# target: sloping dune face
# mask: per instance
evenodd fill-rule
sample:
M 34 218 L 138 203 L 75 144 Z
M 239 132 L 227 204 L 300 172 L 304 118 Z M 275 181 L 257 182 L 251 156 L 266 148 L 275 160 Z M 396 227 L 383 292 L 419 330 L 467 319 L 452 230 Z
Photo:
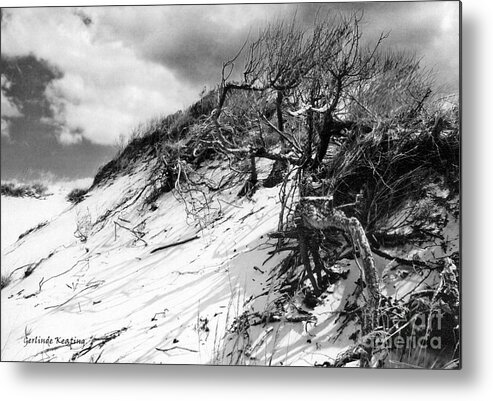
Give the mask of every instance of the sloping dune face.
M 2 352 L 4 360 L 131 362 L 162 363 L 212 363 L 221 346 L 222 336 L 248 296 L 267 290 L 269 270 L 279 262 L 279 255 L 262 265 L 273 245 L 266 234 L 275 229 L 279 210 L 276 189 L 263 191 L 250 200 L 238 200 L 234 192 L 223 194 L 221 207 L 208 226 L 199 225 L 187 216 L 184 205 L 170 193 L 164 195 L 153 212 L 140 201 L 134 202 L 147 178 L 147 171 L 143 170 L 134 175 L 119 177 L 106 186 L 96 189 L 82 202 L 63 211 L 45 226 L 33 231 L 6 249 L 2 258 L 3 274 L 10 276 L 11 283 L 2 291 Z M 144 234 L 141 240 L 129 230 L 136 227 Z
M 311 366 L 333 360 L 357 340 L 355 322 L 347 322 L 340 314 L 348 304 L 357 303 L 357 286 L 361 273 L 354 259 L 341 259 L 338 263 L 345 276 L 331 286 L 316 305 L 310 305 L 300 292 L 285 292 L 289 281 L 279 272 L 290 249 L 276 249 L 277 241 L 268 236 L 277 229 L 280 210 L 279 187 L 261 188 L 250 198 L 237 197 L 241 184 L 217 193 L 206 217 L 191 214 L 189 208 L 173 191 L 163 195 L 152 205 L 146 204 L 144 196 L 151 169 L 141 166 L 131 174 L 117 177 L 91 191 L 83 202 L 63 209 L 47 224 L 31 232 L 4 249 L 2 253 L 2 275 L 9 277 L 9 283 L 2 291 L 2 359 L 27 361 L 192 364 L 235 364 Z M 384 295 L 403 296 L 417 285 L 433 285 L 440 281 L 440 275 L 434 272 L 425 278 L 410 267 L 397 269 L 391 260 L 375 256 Z M 417 249 L 404 247 L 396 251 L 402 257 L 424 259 L 444 253 L 439 243 Z M 449 249 L 458 247 L 458 221 L 451 217 L 446 226 Z M 271 168 L 271 162 L 259 163 L 259 178 L 266 178 Z

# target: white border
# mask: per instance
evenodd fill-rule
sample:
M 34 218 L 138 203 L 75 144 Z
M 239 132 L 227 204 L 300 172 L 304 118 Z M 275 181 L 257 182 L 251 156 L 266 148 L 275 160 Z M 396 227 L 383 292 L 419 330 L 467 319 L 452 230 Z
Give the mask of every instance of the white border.
M 493 112 L 491 98 L 493 67 L 491 41 L 493 37 L 492 2 L 483 0 L 463 0 L 463 7 L 463 273 L 463 371 L 448 372 L 393 370 L 379 371 L 284 368 L 240 368 L 181 366 L 117 366 L 26 364 L 0 363 L 0 391 L 4 400 L 68 399 L 73 400 L 147 400 L 157 398 L 167 400 L 258 400 L 263 399 L 338 400 L 411 400 L 430 399 L 463 400 L 486 399 L 493 394 L 492 387 L 493 344 L 491 338 L 493 331 L 491 301 L 493 290 L 492 238 L 493 182 L 491 177 L 493 160 Z M 0 6 L 33 6 L 36 2 L 21 0 L 0 0 Z M 84 5 L 107 4 L 137 4 L 143 1 L 83 1 Z M 41 1 L 39 5 L 81 5 L 77 2 L 64 0 L 56 1 Z M 163 1 L 147 0 L 144 4 L 163 4 Z M 182 0 L 181 4 L 198 2 Z

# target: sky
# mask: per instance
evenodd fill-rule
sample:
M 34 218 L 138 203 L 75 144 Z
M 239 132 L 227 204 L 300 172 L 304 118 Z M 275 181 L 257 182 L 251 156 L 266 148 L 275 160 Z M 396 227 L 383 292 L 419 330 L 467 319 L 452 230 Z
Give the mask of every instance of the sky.
M 459 85 L 459 2 L 437 2 L 274 4 L 97 7 L 17 8 L 1 8 L 1 180 L 70 179 L 93 176 L 100 166 L 111 159 L 121 136 L 126 137 L 141 123 L 185 108 L 198 99 L 203 88 L 213 88 L 219 80 L 222 62 L 233 56 L 248 37 L 252 37 L 270 21 L 296 15 L 302 25 L 309 26 L 317 14 L 358 10 L 364 11 L 363 31 L 369 41 L 383 32 L 389 32 L 386 47 L 414 52 L 423 59 L 423 64 L 435 70 L 438 82 L 457 94 Z

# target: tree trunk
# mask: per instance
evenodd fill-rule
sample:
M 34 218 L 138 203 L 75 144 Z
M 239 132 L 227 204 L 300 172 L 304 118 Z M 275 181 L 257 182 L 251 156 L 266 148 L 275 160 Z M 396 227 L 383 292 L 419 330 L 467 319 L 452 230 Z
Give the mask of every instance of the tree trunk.
M 313 131 L 313 110 L 310 108 L 307 112 L 307 126 L 308 130 L 307 135 L 307 141 L 305 151 L 304 160 L 303 162 L 304 166 L 309 166 L 312 162 L 312 153 Z
M 315 272 L 316 278 L 319 284 L 319 288 L 322 284 L 322 274 L 324 270 L 324 264 L 320 255 L 319 241 L 311 235 L 308 245 L 314 264 L 315 268 Z
M 280 132 L 284 133 L 284 122 L 282 112 L 282 106 L 283 94 L 281 90 L 277 90 L 276 105 L 277 123 L 277 127 Z M 285 139 L 281 136 L 280 137 L 281 149 L 281 153 L 285 153 L 287 151 L 287 147 Z
M 317 149 L 317 153 L 313 162 L 310 169 L 314 170 L 320 166 L 326 153 L 330 142 L 332 132 L 333 119 L 332 115 L 327 113 L 324 117 L 323 127 L 319 135 L 320 141 Z
M 324 115 L 323 127 L 319 135 L 320 137 L 320 141 L 315 159 L 311 167 L 312 170 L 316 169 L 321 164 L 326 153 L 329 145 L 332 133 L 334 120 L 333 115 L 335 111 L 340 100 L 343 85 L 342 80 L 342 76 L 338 76 L 336 82 L 336 91 L 334 96 L 329 107 Z
M 251 170 L 250 181 L 254 184 L 256 184 L 258 180 L 255 157 L 253 154 L 249 156 L 251 157 L 250 158 Z
M 300 251 L 301 258 L 303 262 L 305 269 L 307 275 L 312 285 L 314 293 L 317 296 L 321 295 L 321 291 L 319 287 L 316 279 L 313 273 L 309 256 L 309 243 L 310 239 L 306 232 L 306 230 L 299 226 L 299 235 L 298 239 Z
M 276 104 L 277 122 L 278 130 L 282 132 L 284 132 L 284 123 L 282 113 L 282 105 L 283 95 L 282 91 L 278 90 L 277 93 Z M 281 137 L 281 141 L 283 140 Z
M 284 178 L 285 172 L 288 166 L 287 161 L 283 160 L 276 160 L 273 166 L 269 175 L 265 181 L 264 179 L 264 187 L 270 188 L 275 186 L 282 182 Z M 282 106 L 283 94 L 281 90 L 278 90 L 277 93 L 276 104 L 277 124 L 277 128 L 280 132 L 284 133 L 284 122 L 282 114 Z M 281 149 L 281 154 L 286 154 L 288 149 L 285 139 L 279 134 L 280 139 Z
M 257 188 L 257 184 L 258 180 L 256 165 L 255 156 L 254 154 L 250 154 L 250 166 L 251 164 L 250 172 L 250 176 L 243 186 L 239 193 L 238 192 L 238 197 L 242 197 L 244 196 L 251 197 L 255 192 Z
M 268 177 L 263 181 L 263 186 L 267 188 L 271 188 L 281 183 L 284 179 L 286 171 L 288 167 L 288 162 L 284 160 L 276 160 L 273 165 Z

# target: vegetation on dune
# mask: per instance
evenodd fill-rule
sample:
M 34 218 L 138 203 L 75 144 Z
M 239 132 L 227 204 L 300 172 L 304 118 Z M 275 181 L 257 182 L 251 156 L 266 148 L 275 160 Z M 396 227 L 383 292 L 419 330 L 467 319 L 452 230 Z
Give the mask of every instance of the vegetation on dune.
M 184 153 L 182 157 L 188 160 L 196 159 L 193 155 L 193 139 L 190 135 L 190 128 L 200 121 L 214 109 L 216 91 L 201 94 L 201 99 L 184 111 L 179 111 L 163 118 L 157 118 L 135 128 L 128 139 L 121 139 L 118 152 L 112 160 L 100 168 L 95 177 L 91 188 L 95 187 L 116 175 L 130 171 L 136 162 L 156 157 L 163 146 L 175 148 L 180 144 Z M 164 156 L 169 157 L 173 155 L 166 154 L 166 148 Z
M 44 221 L 37 224 L 37 225 L 27 230 L 19 235 L 18 240 L 19 240 L 25 237 L 33 232 L 37 231 L 48 224 L 48 221 Z
M 459 110 L 454 97 L 442 98 L 434 83 L 433 74 L 413 55 L 381 49 L 386 35 L 381 36 L 371 45 L 363 45 L 360 14 L 319 18 L 308 31 L 298 27 L 295 17 L 290 23 L 281 21 L 268 27 L 254 40 L 246 43 L 237 55 L 223 65 L 220 85 L 187 110 L 153 122 L 137 130 L 126 147 L 95 176 L 93 187 L 131 169 L 136 161 L 154 160 L 153 173 L 145 193 L 145 203 L 153 205 L 163 193 L 171 191 L 183 201 L 191 217 L 201 222 L 211 211 L 214 198 L 219 191 L 244 183 L 237 195 L 251 197 L 260 186 L 279 187 L 281 207 L 277 232 L 270 235 L 278 240 L 277 252 L 290 251 L 278 270 L 277 277 L 285 280 L 288 295 L 301 292 L 309 305 L 316 305 L 330 286 L 345 275 L 336 267 L 341 259 L 354 259 L 363 272 L 354 297 L 358 303 L 347 303 L 340 317 L 343 326 L 354 321 L 361 328 L 353 335 L 356 345 L 334 361 L 326 362 L 324 366 L 342 366 L 355 360 L 362 366 L 382 367 L 394 366 L 399 349 L 385 344 L 397 334 L 405 334 L 418 314 L 428 322 L 418 331 L 428 337 L 438 329 L 432 322 L 436 312 L 444 316 L 443 336 L 446 359 L 441 367 L 456 367 L 459 354 L 459 301 L 460 259 L 458 254 L 449 254 L 432 261 L 410 260 L 388 253 L 387 244 L 423 244 L 437 238 L 447 222 L 436 212 L 438 205 L 458 218 L 457 196 L 459 192 L 460 162 Z M 416 274 L 438 277 L 438 286 L 422 291 L 416 290 L 399 299 L 384 296 L 380 290 L 380 275 L 375 266 L 375 255 L 413 268 Z M 216 180 L 199 169 L 204 161 L 216 160 L 229 163 L 229 169 Z M 274 161 L 271 173 L 265 181 L 259 182 L 257 165 L 259 158 Z M 412 358 L 401 353 L 400 360 L 413 359 L 419 368 L 425 366 L 434 357 Z M 244 59 L 241 79 L 234 79 L 241 55 Z M 437 188 L 447 195 L 436 196 Z
M 11 277 L 2 274 L 0 280 L 0 290 L 2 290 L 7 287 L 10 283 L 11 281 Z
M 1 195 L 5 196 L 18 197 L 28 197 L 41 198 L 47 195 L 48 188 L 43 184 L 39 183 L 27 184 L 20 184 L 11 182 L 1 183 Z
M 86 194 L 88 193 L 89 189 L 79 188 L 75 188 L 69 192 L 66 197 L 67 201 L 68 201 L 74 204 L 78 204 L 84 200 Z

